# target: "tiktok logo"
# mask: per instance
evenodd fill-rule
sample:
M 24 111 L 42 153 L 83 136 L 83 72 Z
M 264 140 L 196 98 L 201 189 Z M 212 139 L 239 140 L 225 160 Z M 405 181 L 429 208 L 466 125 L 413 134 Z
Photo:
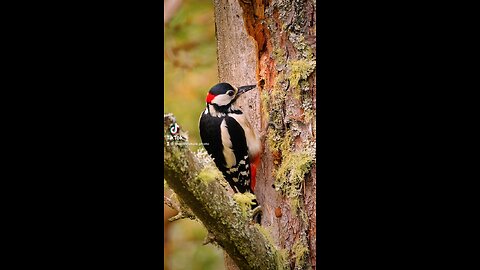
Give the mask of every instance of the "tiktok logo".
M 170 129 L 169 129 L 171 134 L 174 135 L 178 133 L 179 132 L 179 128 L 180 128 L 178 124 L 177 123 L 173 123 L 170 127 Z

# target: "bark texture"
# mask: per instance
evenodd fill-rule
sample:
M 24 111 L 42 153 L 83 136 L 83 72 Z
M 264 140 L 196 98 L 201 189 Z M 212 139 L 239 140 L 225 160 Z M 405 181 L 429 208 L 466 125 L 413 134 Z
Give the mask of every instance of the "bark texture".
M 275 244 L 281 251 L 290 269 L 316 269 L 316 183 L 315 148 L 316 128 L 315 124 L 316 112 L 316 77 L 315 73 L 316 61 L 315 51 L 316 43 L 316 4 L 314 0 L 214 0 L 217 43 L 217 53 L 219 82 L 228 82 L 237 86 L 257 83 L 259 87 L 240 97 L 239 104 L 258 133 L 267 135 L 262 140 L 264 149 L 257 175 L 256 197 L 263 209 L 262 226 L 271 234 Z

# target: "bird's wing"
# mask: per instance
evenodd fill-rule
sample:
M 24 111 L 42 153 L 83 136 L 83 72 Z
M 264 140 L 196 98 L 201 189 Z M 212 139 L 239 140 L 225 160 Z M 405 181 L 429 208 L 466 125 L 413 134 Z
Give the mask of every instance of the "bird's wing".
M 223 118 L 216 117 L 212 117 L 207 114 L 202 113 L 199 123 L 200 131 L 200 136 L 203 144 L 206 150 L 212 157 L 217 167 L 223 172 L 221 168 L 225 164 L 225 160 L 223 157 L 221 139 L 220 126 Z
M 251 175 L 250 172 L 250 162 L 248 153 L 247 140 L 246 142 L 244 131 L 241 126 L 234 117 L 226 116 L 225 121 L 229 135 L 231 144 L 231 148 L 235 157 L 235 165 L 230 168 L 226 171 L 227 177 L 227 181 L 238 189 L 238 191 L 242 193 L 246 191 L 250 191 L 251 193 L 250 186 Z

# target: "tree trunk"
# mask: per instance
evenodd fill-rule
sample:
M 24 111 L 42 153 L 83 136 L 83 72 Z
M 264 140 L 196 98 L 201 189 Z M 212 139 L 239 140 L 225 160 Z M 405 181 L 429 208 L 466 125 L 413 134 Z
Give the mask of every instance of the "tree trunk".
M 271 234 L 277 247 L 281 250 L 291 269 L 316 269 L 316 180 L 315 149 L 316 128 L 315 124 L 316 112 L 316 76 L 314 71 L 316 66 L 315 52 L 316 42 L 316 4 L 314 0 L 214 0 L 219 81 L 238 86 L 256 84 L 258 91 L 251 91 L 240 98 L 239 105 L 248 116 L 249 121 L 259 134 L 265 134 L 262 140 L 264 149 L 257 175 L 256 197 L 263 209 L 262 224 Z M 226 265 L 230 266 L 227 258 Z

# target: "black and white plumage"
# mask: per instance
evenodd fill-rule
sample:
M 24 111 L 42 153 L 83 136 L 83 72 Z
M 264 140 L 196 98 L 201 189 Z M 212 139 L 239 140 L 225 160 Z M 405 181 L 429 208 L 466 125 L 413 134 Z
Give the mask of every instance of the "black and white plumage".
M 199 121 L 200 135 L 205 148 L 212 157 L 217 167 L 223 174 L 225 178 L 235 192 L 239 192 L 243 193 L 247 191 L 253 193 L 255 182 L 255 166 L 252 161 L 258 159 L 261 149 L 259 139 L 245 117 L 242 111 L 235 106 L 235 102 L 240 95 L 254 88 L 255 84 L 236 88 L 227 83 L 219 83 L 210 89 L 206 99 L 206 108 L 202 113 Z

